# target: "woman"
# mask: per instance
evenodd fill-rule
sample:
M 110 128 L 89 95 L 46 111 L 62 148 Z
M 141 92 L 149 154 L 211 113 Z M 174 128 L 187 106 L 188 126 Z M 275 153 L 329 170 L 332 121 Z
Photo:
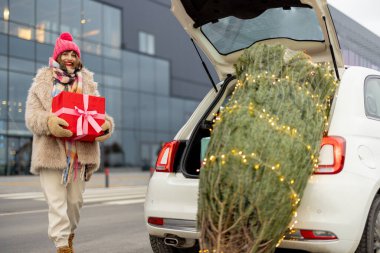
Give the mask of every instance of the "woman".
M 27 127 L 33 134 L 33 143 L 31 173 L 40 175 L 41 186 L 49 207 L 48 216 L 49 220 L 48 235 L 55 244 L 58 253 L 73 253 L 72 243 L 74 236 L 74 232 L 78 225 L 80 216 L 79 212 L 83 203 L 83 194 L 85 187 L 85 183 L 99 167 L 100 160 L 99 141 L 104 141 L 110 137 L 114 128 L 113 119 L 107 115 L 104 123 L 101 127 L 105 134 L 96 138 L 96 142 L 66 141 L 60 138 L 72 136 L 72 132 L 64 128 L 69 123 L 51 113 L 52 98 L 62 91 L 74 92 L 98 96 L 97 84 L 93 81 L 93 73 L 82 67 L 80 49 L 73 41 L 71 34 L 63 33 L 57 38 L 52 58 L 48 59 L 50 66 L 39 69 L 27 97 L 25 118 Z

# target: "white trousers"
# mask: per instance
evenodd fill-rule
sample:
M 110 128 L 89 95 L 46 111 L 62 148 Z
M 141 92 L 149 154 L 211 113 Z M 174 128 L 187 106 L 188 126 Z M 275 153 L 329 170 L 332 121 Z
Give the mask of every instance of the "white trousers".
M 40 180 L 42 189 L 49 207 L 48 214 L 49 225 L 48 228 L 48 236 L 54 243 L 57 248 L 68 245 L 68 241 L 69 235 L 75 231 L 79 222 L 80 216 L 80 210 L 83 204 L 83 195 L 85 188 L 85 182 L 78 177 L 75 181 L 69 183 L 66 188 L 65 184 L 61 184 L 62 170 L 46 169 L 42 169 L 40 172 Z

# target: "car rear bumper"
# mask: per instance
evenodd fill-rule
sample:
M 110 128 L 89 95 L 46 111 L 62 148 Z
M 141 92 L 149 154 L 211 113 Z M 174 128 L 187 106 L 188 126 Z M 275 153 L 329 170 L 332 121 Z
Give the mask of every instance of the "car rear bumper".
M 198 239 L 199 235 L 196 228 L 196 224 L 198 189 L 198 179 L 193 179 L 185 178 L 182 173 L 169 173 L 155 172 L 151 178 L 149 184 L 145 202 L 145 219 L 147 223 L 148 217 L 155 217 L 164 218 L 164 225 L 157 225 L 147 224 L 147 227 L 149 234 L 161 237 L 164 237 L 169 234 L 173 234 L 183 238 Z
M 367 218 L 368 213 L 374 196 L 377 192 L 377 188 L 373 180 L 347 172 L 334 175 L 315 175 L 311 177 L 306 188 L 300 205 L 297 211 L 297 216 L 293 221 L 297 221 L 295 228 L 299 229 L 328 231 L 334 233 L 338 239 L 334 240 L 285 240 L 281 243 L 280 248 L 302 249 L 311 252 L 319 252 L 346 253 L 355 251 L 360 240 Z
M 296 240 L 285 240 L 280 244 L 281 248 L 299 249 L 311 252 L 328 252 L 341 253 L 354 252 L 360 240 L 370 206 L 377 189 L 373 180 L 347 172 L 343 172 L 335 175 L 318 175 L 312 176 L 306 188 L 299 208 L 298 208 L 295 228 L 301 229 L 330 231 L 336 235 L 338 239 L 334 240 Z M 161 226 L 146 224 L 149 234 L 162 237 L 171 234 L 184 238 L 195 239 L 199 238 L 199 233 L 196 229 L 196 223 L 198 188 L 199 180 L 186 178 L 180 173 L 173 174 L 165 173 L 155 173 L 151 179 L 145 204 L 145 218 L 152 217 L 160 217 L 165 218 L 170 222 Z

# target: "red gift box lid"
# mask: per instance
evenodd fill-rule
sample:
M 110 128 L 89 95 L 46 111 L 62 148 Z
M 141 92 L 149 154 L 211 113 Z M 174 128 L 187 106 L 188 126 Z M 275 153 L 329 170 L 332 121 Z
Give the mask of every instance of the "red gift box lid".
M 63 107 L 68 108 L 73 108 L 76 106 L 81 109 L 84 110 L 83 94 L 76 93 L 64 91 L 63 91 L 52 99 L 52 111 L 53 113 L 57 111 Z M 98 113 L 103 114 L 105 113 L 105 98 L 103 97 L 89 95 L 89 99 L 88 110 L 96 110 Z

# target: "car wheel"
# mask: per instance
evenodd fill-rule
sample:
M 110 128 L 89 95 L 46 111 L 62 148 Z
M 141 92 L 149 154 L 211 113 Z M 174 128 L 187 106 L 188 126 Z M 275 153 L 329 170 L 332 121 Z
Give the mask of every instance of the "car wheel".
M 372 204 L 368 215 L 366 224 L 364 229 L 363 234 L 358 247 L 355 253 L 380 252 L 380 195 L 376 195 L 374 200 Z
M 199 247 L 197 242 L 193 247 L 189 248 L 177 248 L 170 246 L 169 246 L 164 243 L 164 239 L 162 238 L 150 235 L 149 234 L 151 246 L 154 253 L 195 253 L 199 252 Z

